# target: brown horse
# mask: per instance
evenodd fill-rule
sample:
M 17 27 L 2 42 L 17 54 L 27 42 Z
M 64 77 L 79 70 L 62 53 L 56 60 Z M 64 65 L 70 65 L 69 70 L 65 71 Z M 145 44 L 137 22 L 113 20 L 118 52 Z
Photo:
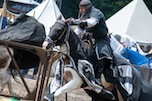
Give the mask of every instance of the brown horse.
M 11 76 L 9 71 L 8 70 L 9 67 L 12 60 L 12 59 L 9 54 L 5 46 L 1 45 L 0 46 L 0 93 L 1 93 L 5 85 L 8 84 L 9 89 L 11 94 L 15 94 L 14 93 L 12 89 L 11 82 Z M 10 48 L 11 53 L 13 54 L 14 53 L 12 49 Z
M 9 88 L 10 93 L 14 95 L 15 94 L 12 89 L 11 82 L 11 77 L 12 75 L 16 82 L 16 79 L 14 75 L 13 74 L 13 70 L 17 71 L 15 70 L 17 69 L 12 60 L 11 54 L 13 56 L 15 60 L 14 60 L 17 64 L 20 70 L 21 69 L 27 69 L 35 67 L 38 67 L 39 63 L 39 61 L 40 61 L 38 56 L 37 55 L 23 49 L 9 48 L 11 47 L 7 48 L 5 47 L 7 46 L 1 45 L 0 46 L 0 94 L 4 88 L 7 83 Z

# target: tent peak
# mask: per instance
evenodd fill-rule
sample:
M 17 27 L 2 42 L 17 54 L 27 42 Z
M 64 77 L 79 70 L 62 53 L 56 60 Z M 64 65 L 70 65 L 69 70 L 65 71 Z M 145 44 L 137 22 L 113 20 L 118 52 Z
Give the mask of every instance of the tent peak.
M 120 34 L 126 34 L 130 36 L 136 40 L 137 42 L 144 43 L 152 43 L 152 39 L 151 41 L 152 35 L 152 29 L 151 31 L 152 25 L 152 15 L 148 8 L 143 0 L 133 0 L 127 5 L 113 15 L 113 16 L 106 20 L 107 25 L 109 29 L 109 32 Z
M 26 14 L 30 16 L 35 16 L 33 17 L 39 21 L 39 22 L 43 24 L 45 28 L 46 34 L 47 36 L 49 33 L 50 27 L 54 24 L 59 16 L 62 15 L 59 9 L 54 0 L 43 0 L 43 2 L 38 6 L 29 12 Z M 64 19 L 63 15 L 62 18 Z

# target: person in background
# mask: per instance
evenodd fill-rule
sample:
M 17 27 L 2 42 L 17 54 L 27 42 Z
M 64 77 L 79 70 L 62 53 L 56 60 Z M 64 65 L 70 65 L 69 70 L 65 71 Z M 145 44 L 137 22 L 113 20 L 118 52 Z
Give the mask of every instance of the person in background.
M 137 52 L 140 53 L 140 54 L 145 56 L 146 55 L 148 54 L 144 52 L 143 51 L 140 47 L 138 43 L 132 38 L 130 36 L 123 34 L 124 35 L 120 35 L 117 34 L 113 36 L 126 48 L 128 48 Z
M 148 53 L 148 52 L 152 51 L 152 47 L 149 45 L 148 44 L 146 52 Z
M 38 71 L 38 67 L 35 67 L 33 72 L 32 75 L 30 75 L 28 74 L 29 70 L 30 69 L 26 69 L 22 70 L 22 73 L 25 78 L 35 79 L 35 81 L 37 77 L 36 76 Z

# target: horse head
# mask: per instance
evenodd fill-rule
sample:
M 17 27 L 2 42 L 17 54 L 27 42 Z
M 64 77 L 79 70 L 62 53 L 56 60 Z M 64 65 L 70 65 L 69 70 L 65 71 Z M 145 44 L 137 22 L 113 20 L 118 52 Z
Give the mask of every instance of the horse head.
M 67 24 L 62 20 L 57 20 L 55 24 L 51 27 L 49 34 L 50 39 L 52 40 L 54 44 L 60 45 L 61 43 L 65 42 L 65 39 L 68 28 L 69 28 Z

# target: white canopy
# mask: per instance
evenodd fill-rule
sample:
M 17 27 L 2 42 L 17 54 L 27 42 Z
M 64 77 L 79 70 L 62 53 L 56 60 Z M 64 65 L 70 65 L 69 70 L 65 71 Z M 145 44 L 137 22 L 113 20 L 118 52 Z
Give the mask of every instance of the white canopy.
M 63 19 L 64 19 L 59 9 L 54 1 L 55 0 L 44 0 L 41 4 L 31 11 L 27 13 L 27 15 L 32 16 L 34 16 L 38 21 L 44 25 L 46 31 L 46 35 L 50 34 L 49 33 L 50 27 L 56 22 L 57 18 L 61 15 Z
M 133 38 L 138 42 L 143 43 L 152 43 L 152 15 L 147 7 L 143 1 L 144 0 L 134 0 L 131 2 L 115 14 L 106 21 L 110 33 L 119 34 L 127 34 Z

